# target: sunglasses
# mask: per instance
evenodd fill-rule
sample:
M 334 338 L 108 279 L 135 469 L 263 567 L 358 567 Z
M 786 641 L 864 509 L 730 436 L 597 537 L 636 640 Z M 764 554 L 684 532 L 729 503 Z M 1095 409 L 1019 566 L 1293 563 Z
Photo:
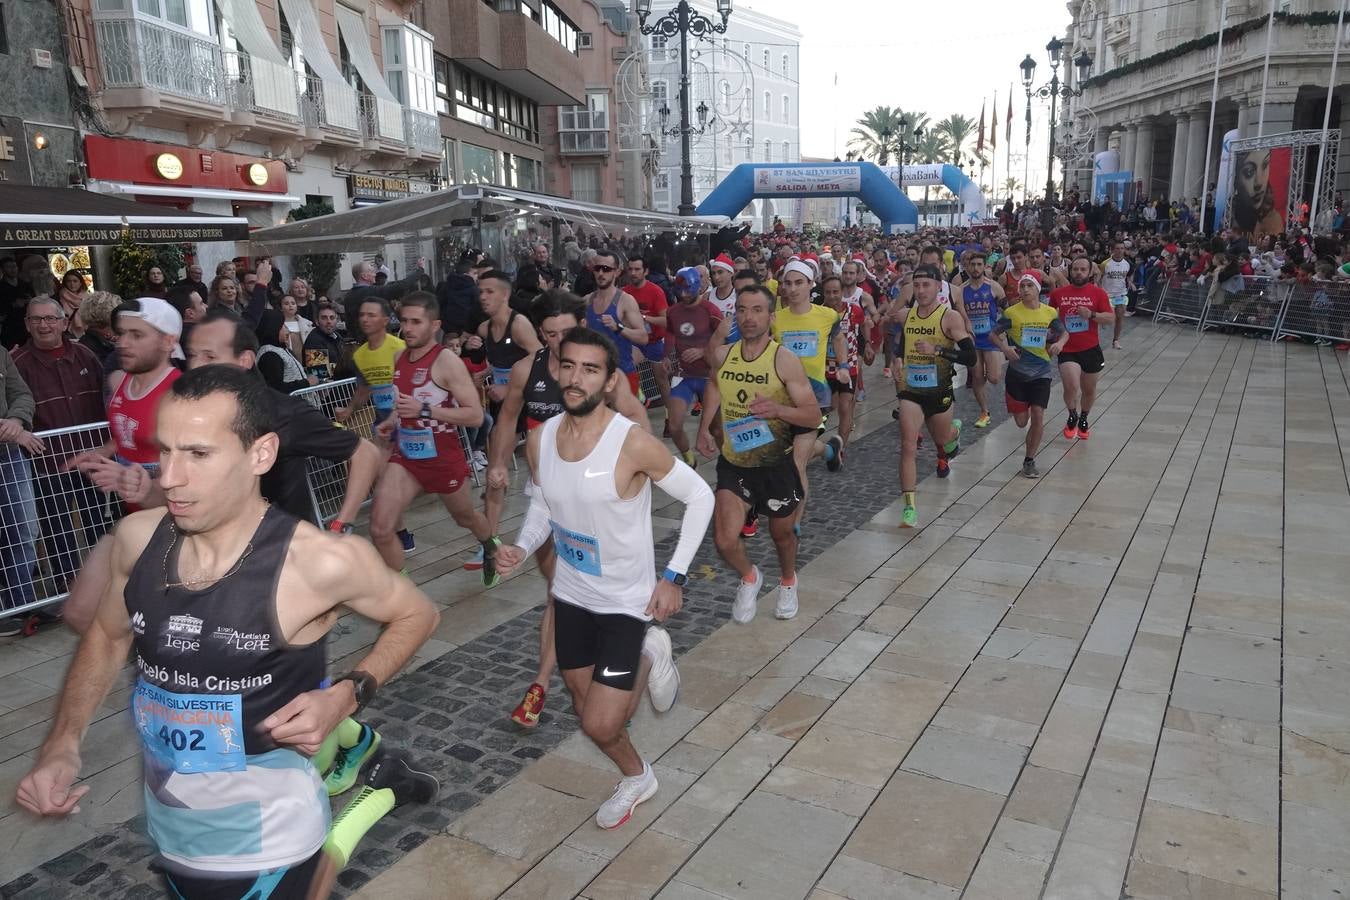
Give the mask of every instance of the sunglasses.
M 617 267 L 605 265 L 596 265 L 592 267 L 593 272 L 609 273 L 618 271 Z

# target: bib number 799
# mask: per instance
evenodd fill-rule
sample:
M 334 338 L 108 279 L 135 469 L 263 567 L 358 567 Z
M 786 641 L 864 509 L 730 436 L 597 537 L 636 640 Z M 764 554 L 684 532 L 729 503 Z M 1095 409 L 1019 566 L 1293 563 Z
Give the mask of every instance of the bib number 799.
M 193 729 L 186 732 L 180 729 L 169 729 L 166 724 L 158 731 L 158 736 L 166 746 L 180 752 L 187 750 L 195 751 L 204 749 L 203 744 L 205 737 L 204 731 Z

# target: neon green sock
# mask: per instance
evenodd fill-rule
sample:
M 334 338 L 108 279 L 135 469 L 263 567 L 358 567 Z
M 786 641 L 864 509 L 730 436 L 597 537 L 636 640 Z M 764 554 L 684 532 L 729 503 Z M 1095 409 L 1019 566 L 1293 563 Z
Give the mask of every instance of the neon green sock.
M 361 725 L 352 718 L 345 718 L 334 730 L 340 747 L 345 748 L 353 747 L 359 742 L 361 734 Z
M 916 506 L 915 499 L 915 491 L 904 491 L 902 494 L 904 505 L 912 507 Z
M 321 776 L 325 775 L 333 766 L 339 747 L 339 740 L 338 735 L 341 730 L 341 724 L 324 739 L 319 750 L 310 760 Z
M 334 820 L 324 846 L 324 851 L 334 858 L 340 868 L 345 867 L 362 839 L 373 825 L 394 808 L 396 802 L 394 792 L 388 788 L 375 789 L 365 785 Z

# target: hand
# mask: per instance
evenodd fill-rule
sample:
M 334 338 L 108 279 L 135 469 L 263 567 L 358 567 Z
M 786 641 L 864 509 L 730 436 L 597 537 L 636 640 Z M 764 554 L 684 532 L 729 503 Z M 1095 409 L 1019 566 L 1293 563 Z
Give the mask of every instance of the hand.
M 269 733 L 272 740 L 278 744 L 292 747 L 306 755 L 316 754 L 328 734 L 345 718 L 355 713 L 356 709 L 354 686 L 349 681 L 341 681 L 329 688 L 302 693 L 261 722 L 261 729 Z
M 781 418 L 782 405 L 773 400 L 756 394 L 755 398 L 749 403 L 747 408 L 751 415 L 764 419 L 770 419 Z
M 646 610 L 646 614 L 652 616 L 655 621 L 664 622 L 671 616 L 679 612 L 682 607 L 682 591 L 681 587 L 663 578 L 659 578 L 657 582 Z
M 704 350 L 701 348 L 690 348 L 680 352 L 680 358 L 683 363 L 695 363 L 704 357 Z
M 23 431 L 15 441 L 20 447 L 28 451 L 30 455 L 37 456 L 45 453 L 45 444 L 31 432 Z
M 256 269 L 256 273 L 259 285 L 267 286 L 270 282 L 272 274 L 272 267 L 269 262 L 264 261 L 259 263 Z
M 345 406 L 339 406 L 334 408 L 334 414 L 337 421 L 342 422 L 346 422 L 350 417 L 352 412 L 350 408 Z
M 42 816 L 63 816 L 81 811 L 77 802 L 89 792 L 89 786 L 71 787 L 79 774 L 81 761 L 77 751 L 43 752 L 38 763 L 19 783 L 16 798 L 19 805 L 29 811 Z
M 852 378 L 851 369 L 848 365 L 836 369 L 836 380 L 845 385 L 851 386 L 853 382 Z
M 525 560 L 527 555 L 524 549 L 516 545 L 502 545 L 497 548 L 495 556 L 495 564 L 497 572 L 503 577 L 510 576 Z
M 396 424 L 395 418 L 391 416 L 386 418 L 375 427 L 374 432 L 382 441 L 389 442 Z
M 420 270 L 425 270 L 427 261 L 425 257 L 419 257 L 417 261 L 416 268 Z
M 477 350 L 483 346 L 483 340 L 479 335 L 475 334 L 467 338 L 463 344 L 463 348 L 469 350 Z
M 0 419 L 0 442 L 11 442 L 16 441 L 25 430 L 22 422 L 16 418 Z
M 709 432 L 700 430 L 696 440 L 698 452 L 707 459 L 714 459 L 718 454 L 718 448 L 715 441 Z
M 602 324 L 608 329 L 615 331 L 621 330 L 621 327 L 617 321 L 610 315 L 607 314 L 600 317 Z
M 507 467 L 503 465 L 491 464 L 487 471 L 487 483 L 490 488 L 504 490 L 509 486 L 509 478 Z
M 1091 306 L 1081 305 L 1077 308 L 1076 312 L 1078 316 L 1085 319 L 1092 319 L 1095 311 Z
M 1048 353 L 1052 356 L 1058 356 L 1063 347 L 1063 342 L 1056 342 L 1051 344 L 1047 347 Z
M 411 394 L 404 394 L 395 388 L 395 414 L 400 418 L 419 418 L 423 404 Z
M 1003 353 L 1008 360 L 1014 362 L 1020 358 L 1020 354 L 1017 348 L 1010 345 L 1003 349 Z
M 317 386 L 319 383 L 317 376 L 309 375 L 306 380 L 310 386 Z
M 488 397 L 493 401 L 499 403 L 503 402 L 506 396 L 507 390 L 507 386 L 498 384 L 487 384 L 487 391 Z

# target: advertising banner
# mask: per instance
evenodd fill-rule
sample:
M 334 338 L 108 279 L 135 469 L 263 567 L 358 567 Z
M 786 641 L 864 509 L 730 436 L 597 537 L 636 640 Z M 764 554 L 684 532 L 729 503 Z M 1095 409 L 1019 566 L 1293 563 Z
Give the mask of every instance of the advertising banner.
M 1216 198 L 1217 221 L 1229 223 L 1233 230 L 1253 243 L 1268 235 L 1277 235 L 1286 230 L 1286 218 L 1289 205 L 1291 146 L 1272 146 L 1263 148 L 1243 149 L 1233 152 L 1229 173 L 1221 170 L 1218 191 L 1224 205 Z
M 824 165 L 816 167 L 760 167 L 755 170 L 754 191 L 756 195 L 781 195 L 798 196 L 816 194 L 857 193 L 861 188 L 861 167 L 854 165 Z

